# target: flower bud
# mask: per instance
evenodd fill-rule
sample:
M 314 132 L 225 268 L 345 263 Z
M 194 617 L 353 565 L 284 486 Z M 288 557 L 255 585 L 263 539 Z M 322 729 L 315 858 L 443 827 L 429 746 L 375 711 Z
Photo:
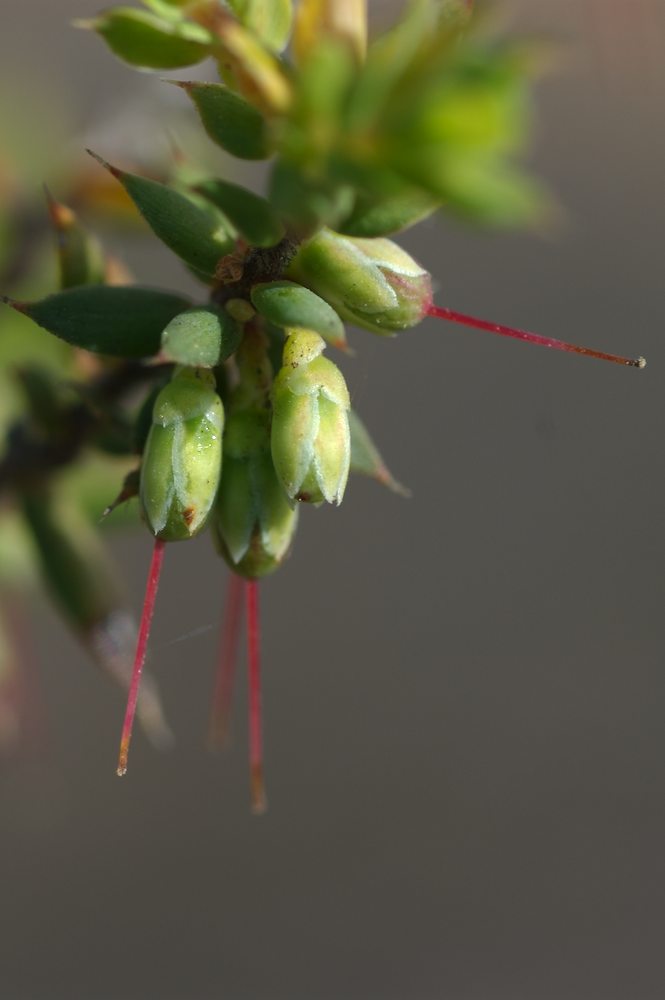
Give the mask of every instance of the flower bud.
M 290 503 L 276 474 L 270 452 L 269 416 L 265 410 L 249 409 L 234 412 L 229 416 L 224 439 L 224 466 L 218 499 L 212 524 L 218 549 L 234 572 L 244 577 L 255 578 L 266 575 L 279 567 L 288 553 L 297 524 L 298 510 Z
M 432 299 L 430 274 L 398 245 L 386 238 L 356 238 L 344 236 L 324 228 L 302 248 L 289 269 L 290 275 L 328 301 L 343 319 L 374 332 L 385 334 L 414 326 L 424 318 Z
M 224 414 L 222 401 L 215 390 L 215 377 L 209 370 L 194 368 L 177 368 L 172 380 L 157 396 L 153 412 L 152 425 L 146 444 L 141 471 L 140 495 L 144 513 L 150 529 L 155 536 L 167 542 L 191 538 L 204 527 L 216 496 L 221 470 Z
M 274 381 L 272 394 L 273 412 L 271 443 L 274 466 L 288 496 L 292 499 L 315 503 L 324 502 L 341 504 L 349 472 L 350 454 L 349 412 L 350 400 L 345 381 L 339 369 L 329 360 L 320 356 L 324 346 L 323 340 L 311 330 L 296 330 L 291 333 L 284 348 L 283 366 Z

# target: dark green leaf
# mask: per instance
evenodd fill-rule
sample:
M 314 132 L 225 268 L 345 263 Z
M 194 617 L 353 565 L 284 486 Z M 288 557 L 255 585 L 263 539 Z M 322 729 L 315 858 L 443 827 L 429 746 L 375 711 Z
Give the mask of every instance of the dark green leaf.
M 157 237 L 192 268 L 203 279 L 214 277 L 217 262 L 234 248 L 234 241 L 227 219 L 208 202 L 199 197 L 185 193 L 148 178 L 122 171 L 108 164 L 95 154 L 91 154 L 115 177 L 120 181 L 142 215 Z
M 284 227 L 267 200 L 240 186 L 223 180 L 212 179 L 196 185 L 196 191 L 200 193 L 226 215 L 242 237 L 252 246 L 266 247 L 275 245 L 284 235 Z
M 256 108 L 222 84 L 187 82 L 177 82 L 178 86 L 185 90 L 194 103 L 198 111 L 203 125 L 210 138 L 228 153 L 242 159 L 265 159 L 271 155 L 272 146 L 266 121 Z
M 41 327 L 70 344 L 90 351 L 118 357 L 133 358 L 149 357 L 159 351 L 162 332 L 173 317 L 190 307 L 190 302 L 183 297 L 166 292 L 134 286 L 80 286 L 32 303 L 16 303 L 4 297 L 0 300 L 25 314 Z

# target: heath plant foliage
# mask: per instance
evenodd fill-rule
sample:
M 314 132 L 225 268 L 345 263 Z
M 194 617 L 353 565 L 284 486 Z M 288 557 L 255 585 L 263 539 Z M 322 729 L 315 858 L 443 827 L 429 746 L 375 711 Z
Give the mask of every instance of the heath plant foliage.
M 212 143 L 239 160 L 267 160 L 266 191 L 262 196 L 225 177 L 175 167 L 167 181 L 126 170 L 93 152 L 99 173 L 121 187 L 152 230 L 201 284 L 195 300 L 178 291 L 134 285 L 67 206 L 50 197 L 48 207 L 57 238 L 61 289 L 37 301 L 3 300 L 61 342 L 64 360 L 55 372 L 30 361 L 17 371 L 23 401 L 8 430 L 0 470 L 0 485 L 29 540 L 41 573 L 64 614 L 99 660 L 130 685 L 117 773 L 125 774 L 135 711 L 157 737 L 164 729 L 155 690 L 140 681 L 165 544 L 190 539 L 206 529 L 231 574 L 222 654 L 213 711 L 213 737 L 225 735 L 242 599 L 246 602 L 249 653 L 251 790 L 254 810 L 264 809 L 260 708 L 258 580 L 278 569 L 293 548 L 300 504 L 341 504 L 350 471 L 371 476 L 393 490 L 400 490 L 352 404 L 337 358 L 348 352 L 346 324 L 390 337 L 431 315 L 553 347 L 641 367 L 644 360 L 621 358 L 475 319 L 433 303 L 430 273 L 393 241 L 392 236 L 440 210 L 490 226 L 530 223 L 546 204 L 539 186 L 516 165 L 529 131 L 529 87 L 535 61 L 528 46 L 494 37 L 472 10 L 471 0 L 411 0 L 390 30 L 368 40 L 366 0 L 144 0 L 142 7 L 118 6 L 78 25 L 91 30 L 123 61 L 142 70 L 170 71 L 207 62 L 218 74 L 214 81 L 171 79 Z M 132 632 L 96 530 L 91 525 L 91 491 L 106 514 L 137 496 L 143 522 L 155 541 L 133 667 L 126 651 Z M 120 460 L 127 475 L 109 493 Z M 92 480 L 107 490 L 104 503 L 90 487 Z

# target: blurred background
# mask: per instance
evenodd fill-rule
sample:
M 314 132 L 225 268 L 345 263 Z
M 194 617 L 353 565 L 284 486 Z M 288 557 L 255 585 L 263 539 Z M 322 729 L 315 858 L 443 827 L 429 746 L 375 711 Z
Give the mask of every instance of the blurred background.
M 305 510 L 293 558 L 262 590 L 268 814 L 256 820 L 248 809 L 244 684 L 240 685 L 231 751 L 209 755 L 204 742 L 226 575 L 207 538 L 168 549 L 149 657 L 178 740 L 173 751 L 157 754 L 137 732 L 128 777 L 118 782 L 114 766 L 125 698 L 93 669 L 44 600 L 25 614 L 31 723 L 18 746 L 0 760 L 0 996 L 9 1000 L 439 1000 L 655 1000 L 665 995 L 665 682 L 663 674 L 663 307 L 665 7 L 660 0 L 523 0 L 501 7 L 511 32 L 543 32 L 560 42 L 563 59 L 538 89 L 533 168 L 549 182 L 563 209 L 557 227 L 547 234 L 483 234 L 441 217 L 409 233 L 404 243 L 435 274 L 440 304 L 610 351 L 648 356 L 644 373 L 430 322 L 389 342 L 356 331 L 357 358 L 343 362 L 354 398 L 396 476 L 414 491 L 409 501 L 355 479 L 340 510 Z M 23 132 L 82 163 L 84 145 L 128 164 L 167 136 L 178 114 L 181 143 L 195 123 L 182 94 L 118 64 L 98 39 L 70 28 L 71 17 L 95 14 L 98 0 L 4 0 L 0 49 L 1 146 Z M 154 240 L 133 241 L 130 263 L 140 281 L 188 289 L 186 271 Z M 145 530 L 114 535 L 113 546 L 138 610 L 151 549 Z M 373 14 L 385 20 L 399 5 L 375 0 Z

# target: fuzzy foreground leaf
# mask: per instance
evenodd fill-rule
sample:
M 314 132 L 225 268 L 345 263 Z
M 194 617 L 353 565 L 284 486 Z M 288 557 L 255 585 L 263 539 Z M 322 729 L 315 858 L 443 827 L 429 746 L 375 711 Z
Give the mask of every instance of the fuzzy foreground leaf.
M 393 235 L 414 225 L 428 217 L 440 207 L 440 202 L 432 195 L 419 189 L 407 188 L 399 194 L 378 199 L 371 198 L 365 195 L 359 196 L 352 212 L 340 227 L 340 232 L 346 235 L 369 238 Z
M 210 307 L 195 307 L 176 316 L 165 329 L 162 338 L 162 354 L 166 360 L 174 361 L 178 364 L 199 368 L 212 368 L 235 352 L 242 336 L 242 327 L 223 310 Z
M 195 105 L 208 136 L 218 145 L 228 153 L 241 159 L 256 160 L 265 159 L 271 155 L 272 146 L 266 121 L 258 110 L 223 84 L 173 81 L 186 92 Z
M 255 285 L 251 294 L 252 302 L 259 313 L 275 325 L 287 330 L 301 329 L 314 331 L 334 346 L 344 348 L 346 341 L 344 325 L 335 311 L 326 301 L 310 290 L 296 283 L 287 281 L 278 281 Z
M 6 297 L 1 300 L 27 316 L 40 326 L 71 345 L 96 353 L 125 358 L 140 358 L 152 356 L 159 351 L 162 332 L 173 317 L 187 309 L 191 304 L 185 297 L 158 290 L 134 286 L 100 286 L 82 286 L 61 292 L 32 303 L 14 302 Z
M 92 20 L 78 20 L 76 26 L 94 30 L 103 38 L 116 56 L 133 66 L 149 69 L 176 69 L 199 63 L 210 54 L 210 39 L 208 33 L 199 26 L 189 22 L 166 21 L 152 13 L 128 7 L 116 7 Z
M 230 252 L 234 244 L 228 220 L 204 199 L 190 195 L 148 178 L 120 170 L 107 163 L 95 154 L 91 153 L 123 186 L 141 214 L 157 237 L 188 265 L 203 279 L 213 278 L 218 260 Z
M 277 52 L 281 51 L 286 45 L 290 35 L 292 16 L 292 0 L 228 0 L 229 6 L 244 26 L 250 30 L 270 49 Z

